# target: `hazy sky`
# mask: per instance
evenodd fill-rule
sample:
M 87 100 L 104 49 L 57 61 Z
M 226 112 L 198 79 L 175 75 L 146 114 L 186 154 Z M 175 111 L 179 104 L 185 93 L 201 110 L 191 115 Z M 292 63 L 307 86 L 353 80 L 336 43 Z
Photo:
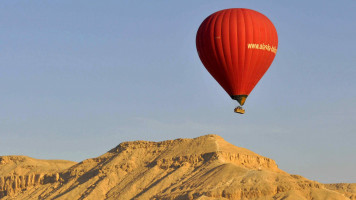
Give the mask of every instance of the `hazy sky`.
M 123 141 L 136 140 L 146 140 L 159 141 L 169 139 L 197 137 L 206 134 L 218 134 L 234 145 L 246 148 L 275 160 L 281 169 L 293 174 L 298 174 L 310 179 L 326 183 L 333 182 L 356 182 L 356 13 L 356 2 L 351 0 L 339 1 L 222 1 L 210 0 L 190 1 L 123 1 L 58 1 L 11 1 L 1 1 L 0 11 L 0 155 L 23 155 L 43 159 L 61 159 L 78 161 L 103 154 Z M 273 64 L 249 97 L 245 105 L 246 115 L 233 114 L 233 108 L 237 105 L 214 80 L 201 64 L 195 48 L 195 36 L 200 23 L 213 12 L 232 7 L 251 8 L 264 14 L 275 24 L 279 37 L 279 48 Z

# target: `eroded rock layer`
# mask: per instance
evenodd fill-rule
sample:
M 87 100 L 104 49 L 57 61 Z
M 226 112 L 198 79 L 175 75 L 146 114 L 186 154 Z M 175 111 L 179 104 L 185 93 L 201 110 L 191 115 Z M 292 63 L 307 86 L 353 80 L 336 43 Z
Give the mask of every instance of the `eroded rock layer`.
M 181 139 L 158 142 L 136 141 L 122 143 L 105 154 L 96 158 L 88 159 L 76 164 L 72 162 L 58 161 L 51 161 L 52 167 L 44 167 L 48 161 L 37 160 L 27 157 L 19 159 L 15 162 L 15 157 L 0 157 L 0 196 L 4 199 L 168 199 L 288 199 L 356 199 L 355 184 L 332 184 L 326 185 L 306 179 L 297 175 L 291 175 L 279 169 L 275 162 L 271 159 L 261 156 L 243 148 L 237 147 L 227 142 L 217 135 L 207 135 L 192 139 Z M 34 165 L 35 161 L 43 163 Z M 29 163 L 32 167 L 28 167 Z

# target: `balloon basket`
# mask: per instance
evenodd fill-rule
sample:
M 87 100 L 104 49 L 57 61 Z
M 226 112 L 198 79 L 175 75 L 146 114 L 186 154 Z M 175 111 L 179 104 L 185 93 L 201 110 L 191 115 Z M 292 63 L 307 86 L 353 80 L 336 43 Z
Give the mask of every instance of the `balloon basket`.
M 245 110 L 240 106 L 239 106 L 235 108 L 234 111 L 236 113 L 240 114 L 244 114 L 245 112 Z

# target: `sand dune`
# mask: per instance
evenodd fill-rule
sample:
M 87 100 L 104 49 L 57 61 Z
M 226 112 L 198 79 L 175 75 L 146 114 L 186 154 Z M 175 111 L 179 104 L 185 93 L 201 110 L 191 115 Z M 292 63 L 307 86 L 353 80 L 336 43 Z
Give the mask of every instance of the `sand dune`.
M 105 154 L 96 158 L 84 160 L 78 164 L 70 161 L 48 160 L 39 160 L 23 156 L 0 156 L 0 198 L 5 199 L 123 199 L 196 199 L 202 200 L 229 199 L 278 199 L 282 200 L 295 199 L 356 199 L 356 184 L 324 184 L 309 180 L 297 175 L 291 175 L 279 169 L 274 160 L 259 155 L 249 150 L 232 145 L 219 136 L 215 135 L 207 135 L 192 139 L 179 139 L 160 142 L 135 141 L 122 143 Z

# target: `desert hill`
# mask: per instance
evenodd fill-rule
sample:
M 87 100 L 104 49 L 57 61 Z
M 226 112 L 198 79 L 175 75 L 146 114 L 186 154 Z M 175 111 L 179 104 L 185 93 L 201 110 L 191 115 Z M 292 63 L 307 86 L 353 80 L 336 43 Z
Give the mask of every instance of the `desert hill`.
M 0 156 L 0 199 L 121 199 L 198 199 L 202 200 L 233 199 L 278 199 L 282 200 L 295 199 L 356 199 L 356 184 L 324 184 L 309 180 L 297 175 L 291 175 L 279 169 L 274 160 L 259 155 L 249 150 L 232 145 L 219 136 L 215 135 L 207 135 L 192 139 L 179 139 L 160 142 L 135 141 L 122 143 L 101 156 L 76 163 L 68 161 L 47 160 L 39 160 L 22 156 Z
M 59 177 L 59 172 L 73 166 L 76 162 L 60 160 L 41 160 L 32 158 L 25 156 L 0 156 L 0 198 L 6 196 L 12 196 L 24 190 L 29 189 L 44 183 L 54 180 L 58 181 Z

